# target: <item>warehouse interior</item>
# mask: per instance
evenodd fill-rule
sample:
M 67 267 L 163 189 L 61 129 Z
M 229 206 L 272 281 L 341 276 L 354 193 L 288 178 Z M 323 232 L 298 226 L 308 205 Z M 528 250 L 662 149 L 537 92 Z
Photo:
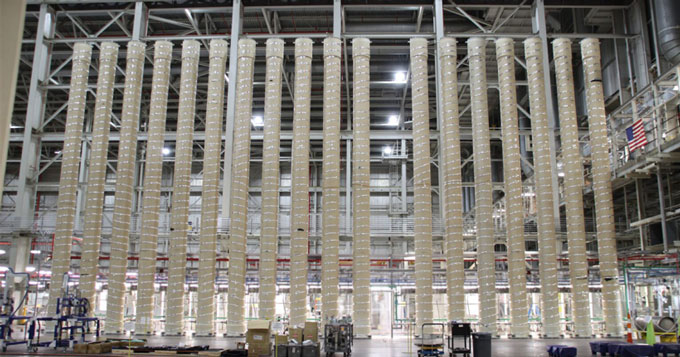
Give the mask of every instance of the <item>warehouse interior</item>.
M 348 325 L 355 356 L 433 355 L 438 337 L 448 355 L 456 322 L 491 340 L 495 355 L 544 354 L 548 344 L 571 344 L 590 356 L 589 341 L 607 339 L 677 343 L 680 312 L 680 224 L 680 32 L 680 2 L 669 0 L 436 0 L 432 1 L 122 0 L 112 1 L 8 0 L 0 2 L 2 45 L 0 149 L 0 273 L 2 296 L 0 347 L 4 351 L 66 351 L 93 340 L 146 341 L 146 345 L 206 345 L 235 349 L 248 339 L 252 355 L 278 355 L 279 334 L 288 344 L 299 327 L 318 329 L 310 341 L 328 354 L 327 327 Z M 252 337 L 266 320 L 267 349 L 252 353 Z

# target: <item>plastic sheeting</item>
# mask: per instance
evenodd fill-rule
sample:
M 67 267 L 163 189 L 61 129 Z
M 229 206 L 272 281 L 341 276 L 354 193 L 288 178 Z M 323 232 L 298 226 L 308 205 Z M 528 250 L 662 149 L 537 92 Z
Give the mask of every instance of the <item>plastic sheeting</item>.
M 235 111 L 232 168 L 230 227 L 228 311 L 227 335 L 232 336 L 242 335 L 245 331 L 245 293 L 247 216 L 248 206 L 248 193 L 250 166 L 250 130 L 252 113 L 253 71 L 256 49 L 255 41 L 248 39 L 240 39 L 238 45 L 238 52 L 237 65 L 238 69 L 237 80 L 236 106 Z
M 430 130 L 428 80 L 428 44 L 426 39 L 413 37 L 410 42 L 411 82 L 413 127 L 414 193 L 414 233 L 415 255 L 416 303 L 416 326 L 420 327 L 424 323 L 431 323 L 433 318 L 432 295 L 432 229 L 430 155 Z
M 511 319 L 510 334 L 518 338 L 524 338 L 529 336 L 526 282 L 525 244 L 524 233 L 524 207 L 522 195 L 522 176 L 519 138 L 515 70 L 514 40 L 507 38 L 501 38 L 496 41 L 496 50 L 499 78 L 503 152 L 503 173 L 505 184 L 505 204 L 508 264 L 508 274 L 510 298 Z
M 179 335 L 184 333 L 184 299 L 186 270 L 187 228 L 189 206 L 192 159 L 193 149 L 193 137 L 198 65 L 200 54 L 200 43 L 192 40 L 183 40 L 179 105 L 178 109 L 175 154 L 174 180 L 173 184 L 170 235 L 168 250 L 169 259 L 168 264 L 168 278 L 165 331 L 166 335 Z
M 210 45 L 210 54 L 205 135 L 204 151 L 202 197 L 199 262 L 198 277 L 198 288 L 196 332 L 199 336 L 214 336 L 215 287 L 216 265 L 216 248 L 219 208 L 221 166 L 220 162 L 222 149 L 222 127 L 225 90 L 224 92 L 226 63 L 228 56 L 228 42 L 221 40 L 211 40 Z
M 295 42 L 295 69 L 293 133 L 292 152 L 291 231 L 290 303 L 290 313 L 289 326 L 298 327 L 305 324 L 307 312 L 307 294 L 309 214 L 309 132 L 310 128 L 311 72 L 313 41 L 307 38 L 298 38 Z
M 56 310 L 56 301 L 61 295 L 63 275 L 69 271 L 72 240 L 76 207 L 76 201 L 81 150 L 81 141 L 86 101 L 86 93 L 92 50 L 90 45 L 83 43 L 75 43 L 73 52 L 71 76 L 64 142 L 62 152 L 62 158 L 57 208 L 57 221 L 56 225 L 52 258 L 52 273 L 48 306 L 48 312 L 51 316 Z
M 539 269 L 541 288 L 541 313 L 543 328 L 543 336 L 548 337 L 559 337 L 560 333 L 559 318 L 555 226 L 555 219 L 554 215 L 551 159 L 549 138 L 551 134 L 548 124 L 546 97 L 543 67 L 543 56 L 541 40 L 537 38 L 530 38 L 524 41 L 526 62 L 528 77 L 535 177 L 537 208 L 539 255 Z
M 279 201 L 279 169 L 281 113 L 282 68 L 284 49 L 284 41 L 280 39 L 268 39 L 266 45 L 266 57 L 265 99 L 262 182 L 262 203 L 259 276 L 260 274 L 259 301 L 259 318 L 273 320 L 275 313 L 276 281 L 277 273 L 278 227 Z
M 370 287 L 370 137 L 370 40 L 363 38 L 357 38 L 352 41 L 353 73 L 353 148 L 352 172 L 353 216 L 353 319 L 355 335 L 362 337 L 370 336 L 370 318 L 371 314 Z
M 163 160 L 162 153 L 164 142 L 170 69 L 172 60 L 173 43 L 166 41 L 156 41 L 155 46 L 152 85 L 150 100 L 145 162 L 142 223 L 140 239 L 136 313 L 135 334 L 153 334 L 152 325 L 153 302 L 156 265 L 156 258 L 162 172 Z
M 341 61 L 342 41 L 338 38 L 331 37 L 324 40 L 324 83 L 323 114 L 324 118 L 323 133 L 323 163 L 322 182 L 323 194 L 322 281 L 322 321 L 326 321 L 331 318 L 338 317 L 339 225 L 340 156 L 341 92 Z
M 113 217 L 110 251 L 106 323 L 105 330 L 109 333 L 123 333 L 123 317 L 125 285 L 129 241 L 130 223 L 131 219 L 137 148 L 137 137 L 140 115 L 140 107 L 146 44 L 136 41 L 130 41 L 127 46 L 125 85 L 121 118 L 120 137 L 116 172 L 115 203 Z
M 441 148 L 442 163 L 440 165 L 444 175 L 443 179 L 445 232 L 447 289 L 448 305 L 448 320 L 464 321 L 465 315 L 465 297 L 464 284 L 465 276 L 463 254 L 464 249 L 463 232 L 462 191 L 459 115 L 458 99 L 456 38 L 444 38 L 439 41 L 439 52 L 441 75 L 441 101 L 442 105 L 441 132 L 442 143 Z
M 473 138 L 474 166 L 475 196 L 475 216 L 477 235 L 477 263 L 478 287 L 480 306 L 480 318 L 479 331 L 496 334 L 496 299 L 495 276 L 494 235 L 493 210 L 491 172 L 488 104 L 486 74 L 486 40 L 481 38 L 472 38 L 467 40 L 470 75 L 470 84 Z
M 95 285 L 98 272 L 100 243 L 105 182 L 107 170 L 108 147 L 115 76 L 118 54 L 118 44 L 105 42 L 100 45 L 99 63 L 97 85 L 97 92 L 92 133 L 92 141 L 89 164 L 82 246 L 79 288 L 82 296 L 88 299 L 91 304 L 90 315 L 94 315 L 95 307 Z
M 581 41 L 582 56 L 585 78 L 586 100 L 588 115 L 591 150 L 593 189 L 594 194 L 598 251 L 602 289 L 602 301 L 604 313 L 606 334 L 614 336 L 621 336 L 622 330 L 618 277 L 617 256 L 615 233 L 613 203 L 611 184 L 611 169 L 609 155 L 609 141 L 607 133 L 606 116 L 602 84 L 601 61 L 599 39 L 588 38 Z
M 583 199 L 583 168 L 581 159 L 575 98 L 572 62 L 572 48 L 570 39 L 562 38 L 553 41 L 553 47 L 556 78 L 564 176 L 564 198 L 566 205 L 567 232 L 570 276 L 572 286 L 571 293 L 572 318 L 574 322 L 574 331 L 577 336 L 584 337 L 591 337 L 590 314 L 590 306 L 588 280 L 588 265 L 586 251 L 586 238 Z

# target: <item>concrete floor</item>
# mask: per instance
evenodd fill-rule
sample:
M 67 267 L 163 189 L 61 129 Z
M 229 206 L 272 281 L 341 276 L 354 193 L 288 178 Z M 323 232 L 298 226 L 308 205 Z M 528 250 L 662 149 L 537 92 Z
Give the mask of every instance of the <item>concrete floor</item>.
M 494 339 L 493 344 L 493 356 L 516 356 L 521 357 L 532 356 L 547 356 L 546 346 L 553 344 L 562 344 L 577 347 L 579 352 L 578 356 L 591 356 L 588 342 L 592 340 L 582 339 L 552 339 L 548 340 L 536 339 L 518 339 L 514 340 L 504 339 Z M 388 336 L 375 336 L 371 339 L 355 340 L 353 351 L 353 356 L 360 357 L 374 356 L 385 357 L 399 357 L 416 356 L 416 349 L 405 336 L 399 336 L 392 339 Z M 181 337 L 154 336 L 146 338 L 149 346 L 157 346 L 168 345 L 175 346 L 181 343 L 188 345 L 208 345 L 212 348 L 221 349 L 234 347 L 236 343 L 244 340 L 237 338 L 193 338 Z M 6 353 L 0 353 L 0 355 L 27 356 L 25 346 L 10 346 Z M 39 355 L 64 355 L 61 350 L 40 348 Z

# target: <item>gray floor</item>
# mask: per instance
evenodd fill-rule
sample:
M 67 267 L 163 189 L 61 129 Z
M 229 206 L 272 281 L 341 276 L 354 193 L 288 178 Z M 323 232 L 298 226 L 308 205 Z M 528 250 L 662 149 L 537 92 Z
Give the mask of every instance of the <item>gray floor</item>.
M 553 339 L 549 340 L 533 339 L 518 339 L 514 340 L 504 339 L 494 339 L 493 344 L 493 356 L 516 356 L 520 357 L 531 356 L 547 356 L 546 345 L 561 344 L 577 347 L 579 352 L 578 356 L 591 356 L 589 346 L 589 340 L 581 339 Z M 406 337 L 401 336 L 390 339 L 391 337 L 375 336 L 371 339 L 355 340 L 353 351 L 353 356 L 360 357 L 367 356 L 390 357 L 399 357 L 416 356 L 416 348 L 411 345 Z M 233 348 L 238 341 L 243 341 L 243 339 L 233 338 L 197 338 L 158 336 L 146 337 L 150 346 L 170 345 L 175 346 L 181 343 L 188 345 L 208 345 L 212 348 Z M 24 346 L 10 346 L 5 355 L 24 356 L 26 350 Z M 50 349 L 40 349 L 39 355 L 52 355 L 63 354 L 63 352 Z

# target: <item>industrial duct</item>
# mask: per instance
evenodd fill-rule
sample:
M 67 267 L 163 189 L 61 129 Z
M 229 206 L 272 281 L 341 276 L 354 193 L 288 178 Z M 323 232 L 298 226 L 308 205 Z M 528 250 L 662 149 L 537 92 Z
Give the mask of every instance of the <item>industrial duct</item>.
M 496 299 L 495 274 L 494 233 L 491 172 L 490 143 L 486 73 L 486 40 L 481 38 L 471 38 L 467 40 L 470 75 L 470 86 L 472 119 L 474 161 L 475 199 L 475 215 L 477 239 L 477 260 L 478 290 L 480 305 L 480 331 L 496 334 Z
M 585 78 L 586 100 L 588 116 L 591 152 L 593 189 L 594 195 L 598 252 L 602 289 L 602 302 L 604 313 L 606 334 L 614 336 L 620 336 L 622 332 L 620 309 L 617 257 L 613 203 L 611 183 L 611 171 L 609 155 L 609 141 L 607 133 L 606 116 L 602 83 L 601 62 L 599 40 L 592 38 L 581 40 L 582 58 Z
M 322 323 L 332 318 L 338 317 L 339 225 L 340 156 L 341 81 L 341 58 L 342 42 L 339 38 L 329 37 L 324 40 L 324 93 L 323 104 L 324 108 L 323 143 L 323 170 L 322 174 L 323 204 L 322 275 Z
M 298 38 L 295 42 L 295 67 L 293 131 L 292 154 L 291 228 L 290 299 L 290 314 L 289 325 L 294 327 L 304 325 L 307 313 L 307 282 L 309 211 L 309 139 L 310 123 L 311 67 L 313 48 L 313 40 L 306 38 Z
M 538 238 L 539 248 L 539 269 L 541 288 L 541 313 L 543 328 L 543 335 L 548 338 L 560 337 L 558 294 L 555 226 L 553 196 L 551 158 L 551 150 L 549 140 L 551 133 L 549 128 L 543 67 L 543 56 L 541 39 L 534 37 L 524 41 L 529 93 L 535 176 L 534 180 L 536 189 Z
M 157 41 L 154 46 L 154 56 L 152 86 L 150 100 L 145 162 L 142 223 L 140 238 L 135 331 L 136 335 L 152 335 L 153 301 L 155 286 L 156 257 L 159 220 L 160 200 L 163 160 L 162 153 L 164 142 L 169 82 L 173 44 L 167 41 Z
M 113 216 L 110 250 L 106 323 L 106 329 L 108 333 L 120 333 L 124 332 L 123 325 L 124 299 L 129 243 L 130 222 L 131 218 L 137 147 L 137 134 L 140 116 L 140 105 L 146 44 L 136 41 L 130 41 L 127 47 L 126 70 L 118 156 L 118 161 L 116 171 L 115 204 Z
M 410 43 L 411 81 L 413 128 L 413 150 L 414 219 L 415 268 L 416 300 L 416 326 L 420 327 L 424 323 L 431 323 L 433 318 L 432 297 L 432 220 L 431 201 L 432 203 L 430 164 L 430 132 L 428 78 L 427 64 L 428 60 L 428 46 L 427 39 L 421 38 L 411 38 Z
M 56 225 L 52 259 L 52 272 L 48 308 L 48 314 L 52 315 L 56 314 L 56 303 L 61 294 L 63 275 L 69 271 L 73 231 L 75 220 L 77 191 L 81 149 L 81 141 L 86 101 L 86 94 L 92 50 L 90 45 L 83 43 L 76 43 L 73 48 L 71 81 L 70 85 L 64 142 L 62 152 L 62 158 L 56 218 Z
M 191 171 L 193 152 L 193 137 L 197 80 L 198 65 L 200 54 L 200 43 L 193 40 L 183 40 L 179 105 L 178 109 L 175 154 L 170 231 L 168 250 L 169 259 L 168 264 L 168 283 L 166 295 L 166 318 L 165 331 L 166 335 L 179 335 L 184 333 L 184 301 L 186 266 L 187 228 L 190 193 Z
M 441 73 L 441 97 L 442 101 L 441 136 L 442 143 L 441 150 L 442 162 L 440 166 L 443 171 L 444 210 L 445 228 L 447 292 L 448 304 L 448 320 L 464 321 L 465 315 L 465 299 L 464 282 L 465 278 L 464 263 L 463 218 L 462 204 L 460 139 L 457 74 L 457 62 L 456 39 L 452 38 L 444 38 L 439 41 L 439 54 Z
M 238 45 L 236 98 L 235 107 L 231 195 L 229 262 L 228 320 L 227 331 L 228 336 L 239 336 L 245 332 L 245 295 L 246 251 L 249 175 L 250 171 L 250 131 L 252 112 L 253 70 L 256 51 L 256 41 L 249 39 L 240 39 Z
M 566 203 L 567 234 L 570 276 L 572 286 L 571 293 L 574 328 L 575 335 L 582 337 L 591 337 L 589 292 L 588 281 L 588 269 L 583 199 L 583 168 L 581 159 L 573 77 L 571 40 L 564 38 L 553 40 L 553 47 L 556 78 L 564 176 L 564 199 Z
M 92 133 L 92 140 L 89 164 L 81 259 L 79 287 L 82 297 L 87 298 L 91 305 L 90 316 L 94 314 L 96 306 L 95 295 L 96 281 L 98 273 L 100 242 L 104 201 L 104 192 L 107 167 L 108 148 L 113 94 L 119 45 L 111 42 L 105 42 L 100 45 L 99 63 L 97 85 L 97 92 Z
M 259 292 L 259 318 L 273 320 L 275 315 L 276 282 L 277 272 L 279 193 L 279 175 L 281 111 L 282 74 L 282 68 L 284 49 L 284 41 L 280 39 L 267 39 L 266 46 L 265 109 L 264 118 L 263 158 L 262 171 L 262 205 L 259 273 L 260 277 Z
M 505 206 L 507 241 L 509 293 L 510 293 L 511 335 L 517 338 L 525 338 L 529 336 L 526 288 L 526 274 L 524 224 L 524 205 L 522 195 L 523 187 L 519 138 L 515 68 L 515 62 L 514 41 L 509 38 L 496 39 L 496 54 L 498 69 L 503 149 L 503 175 L 505 183 Z
M 674 65 L 680 65 L 680 1 L 674 0 L 657 0 L 652 2 L 654 4 L 654 8 L 656 23 L 657 36 L 661 53 L 666 59 Z
M 224 99 L 225 71 L 229 44 L 223 40 L 210 40 L 210 54 L 205 133 L 203 169 L 203 176 L 199 259 L 196 334 L 200 336 L 214 336 L 214 330 L 216 255 L 216 247 L 219 207 L 219 199 L 221 168 L 220 162 L 222 149 L 222 130 Z

